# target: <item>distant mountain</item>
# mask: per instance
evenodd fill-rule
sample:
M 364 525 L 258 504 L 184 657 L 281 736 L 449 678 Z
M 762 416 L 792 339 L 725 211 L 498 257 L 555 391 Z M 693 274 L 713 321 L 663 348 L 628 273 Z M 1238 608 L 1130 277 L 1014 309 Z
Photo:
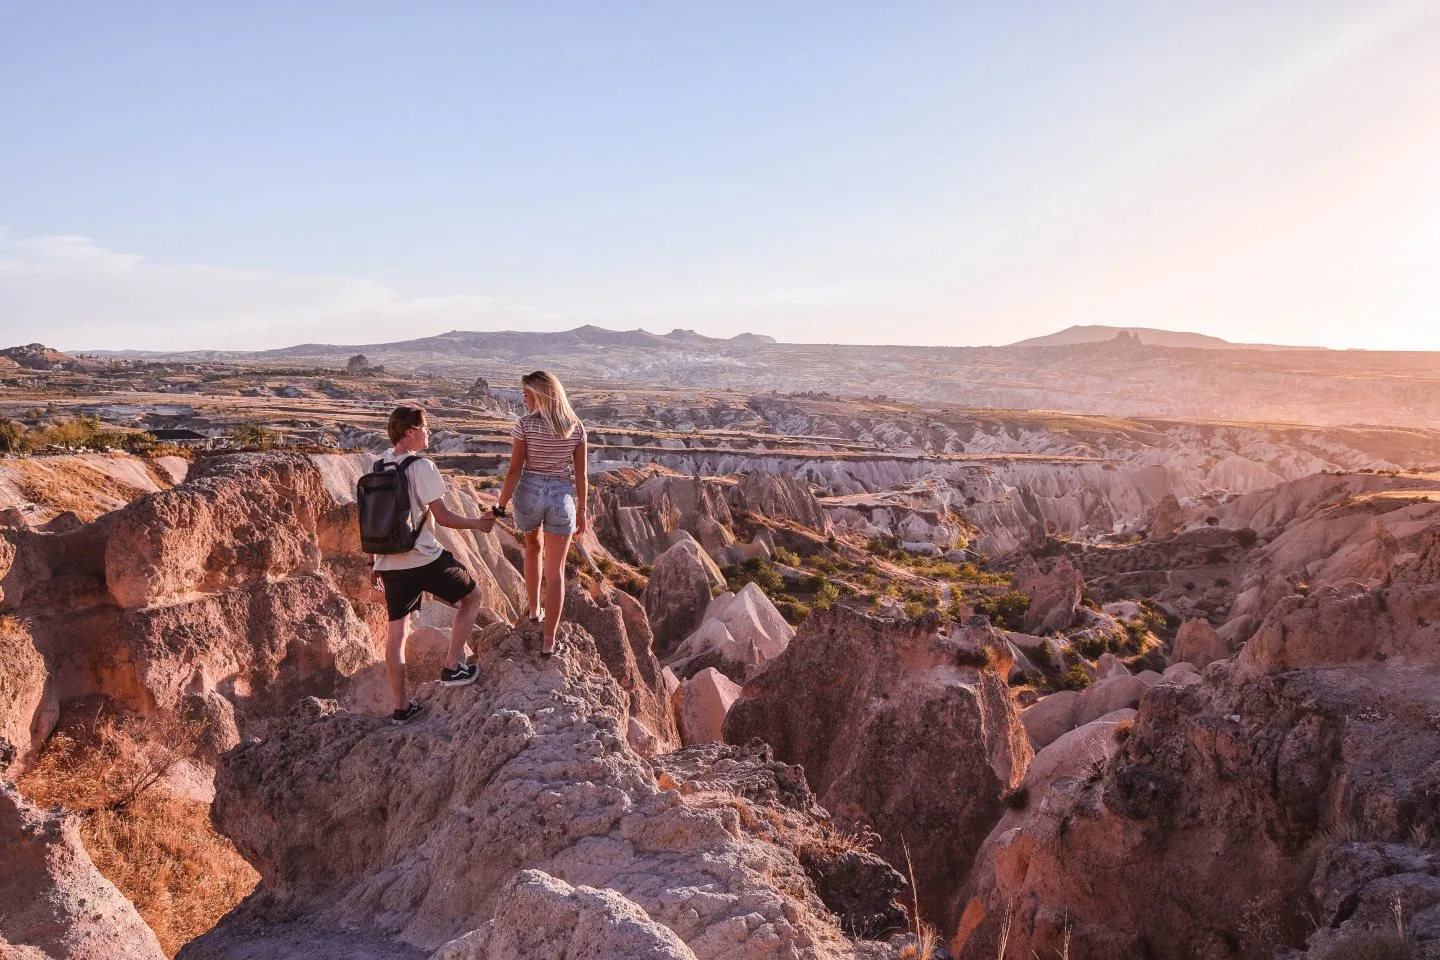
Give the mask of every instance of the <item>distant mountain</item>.
M 1064 346 L 1113 341 L 1122 333 L 1137 336 L 1141 344 L 1168 347 L 1186 347 L 1208 349 L 1236 349 L 1242 346 L 1220 338 L 1200 334 L 1139 327 L 1118 327 L 1103 325 L 1075 325 L 1055 333 L 1019 341 L 1008 346 L 1015 347 Z
M 1139 327 L 1120 327 L 1104 325 L 1075 325 L 1053 334 L 1024 340 L 1008 345 L 1013 348 L 1067 346 L 1114 342 L 1123 337 L 1125 342 L 1157 347 L 1223 350 L 1305 351 L 1324 351 L 1324 347 L 1237 343 L 1211 336 L 1188 332 Z

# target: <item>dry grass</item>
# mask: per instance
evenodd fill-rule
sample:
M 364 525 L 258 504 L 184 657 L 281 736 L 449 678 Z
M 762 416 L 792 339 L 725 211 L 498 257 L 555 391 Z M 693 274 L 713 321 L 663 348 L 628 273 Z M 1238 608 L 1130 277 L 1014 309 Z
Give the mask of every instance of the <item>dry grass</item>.
M 81 837 L 96 866 L 136 907 L 171 957 L 189 940 L 211 928 L 220 917 L 252 890 L 259 877 L 228 840 L 216 832 L 211 824 L 208 804 L 166 793 L 160 786 L 164 776 L 192 751 L 200 732 L 196 725 L 174 720 L 125 720 L 107 714 L 71 732 L 54 735 L 34 768 L 21 778 L 19 788 L 37 804 L 63 806 L 82 815 Z

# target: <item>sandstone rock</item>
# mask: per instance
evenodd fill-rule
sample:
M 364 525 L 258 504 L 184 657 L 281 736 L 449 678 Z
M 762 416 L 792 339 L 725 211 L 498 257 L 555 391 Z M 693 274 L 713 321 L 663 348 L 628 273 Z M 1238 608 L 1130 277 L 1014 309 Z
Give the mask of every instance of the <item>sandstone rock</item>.
M 813 883 L 823 903 L 839 918 L 843 931 L 852 936 L 873 939 L 908 926 L 907 910 L 899 901 L 907 884 L 901 875 L 867 847 L 863 839 L 848 836 L 836 829 L 827 812 L 817 804 L 800 767 L 776 761 L 768 745 L 755 739 L 744 746 L 712 742 L 686 748 L 651 760 L 662 784 L 689 796 L 712 794 L 729 795 L 755 807 L 760 816 L 745 819 L 746 828 L 793 851 Z
M 1042 572 L 1033 557 L 1027 557 L 1016 570 L 1014 578 L 1015 588 L 1029 597 L 1030 602 L 1023 621 L 1024 632 L 1032 634 L 1047 634 L 1053 631 L 1063 631 L 1072 625 L 1084 591 L 1084 579 L 1067 556 L 1062 556 L 1054 564 L 1048 573 Z
M 59 713 L 58 698 L 54 684 L 50 682 L 44 658 L 36 648 L 28 630 L 22 622 L 10 617 L 0 617 L 0 736 L 16 748 L 16 760 L 22 764 L 30 760 L 57 724 Z
M 1041 748 L 1055 741 L 1078 725 L 1078 709 L 1081 693 L 1073 690 L 1060 690 L 1043 697 L 1021 714 L 1021 720 L 1032 744 L 1037 748 Z
M 750 582 L 737 593 L 723 593 L 711 600 L 701 626 L 685 639 L 669 657 L 668 664 L 679 677 L 689 677 L 703 669 L 713 667 L 737 683 L 743 683 L 755 675 L 762 666 L 783 651 L 794 636 L 794 631 L 759 587 Z
M 747 511 L 766 518 L 788 520 L 823 534 L 828 532 L 829 526 L 822 507 L 806 483 L 794 475 L 753 472 L 742 475 L 739 483 L 729 488 L 728 499 L 733 509 Z
M 41 811 L 25 801 L 8 781 L 0 781 L 0 954 L 49 960 L 162 960 L 165 956 L 157 939 L 129 901 L 99 873 L 80 841 L 78 818 L 55 811 Z
M 1155 506 L 1146 519 L 1150 538 L 1156 540 L 1168 540 L 1178 533 L 1183 523 L 1183 512 L 1178 500 L 1173 493 L 1167 493 Z
M 668 944 L 662 931 L 640 927 L 639 911 L 682 941 L 697 958 L 788 956 L 810 960 L 884 955 L 844 939 L 792 852 L 744 831 L 736 797 L 714 807 L 661 788 L 647 764 L 624 741 L 628 697 L 611 678 L 586 632 L 568 622 L 561 627 L 565 648 L 552 661 L 537 660 L 518 631 L 482 646 L 479 681 L 463 689 L 424 688 L 417 694 L 427 712 L 406 727 L 343 712 L 322 718 L 292 718 L 274 724 L 265 740 L 243 743 L 225 755 L 216 779 L 215 821 L 262 874 L 259 890 L 180 954 L 185 959 L 265 960 L 301 957 L 423 957 L 471 933 L 453 949 L 489 950 L 492 936 L 522 938 L 498 949 L 530 949 L 523 938 L 544 931 L 563 949 L 606 949 L 619 940 L 565 941 L 546 922 L 523 934 L 520 919 L 571 916 L 597 919 L 574 937 L 643 935 Z M 539 870 L 577 892 L 542 882 L 544 907 L 506 905 L 520 870 Z M 582 888 L 613 892 L 629 904 L 606 894 L 578 895 Z
M 627 694 L 629 718 L 642 726 L 643 734 L 630 745 L 645 755 L 678 747 L 681 739 L 661 672 L 662 668 L 653 651 L 653 641 L 645 611 L 634 598 L 623 592 L 594 581 L 588 588 L 572 582 L 567 597 L 566 616 L 589 633 L 608 672 Z
M 319 515 L 331 505 L 318 473 L 304 456 L 296 454 L 240 454 L 200 461 L 184 485 L 141 498 L 120 512 L 107 543 L 105 558 L 106 582 L 116 603 L 127 610 L 174 602 L 299 573 L 318 573 L 321 558 L 317 533 Z
M 711 598 L 711 578 L 697 555 L 701 552 L 691 538 L 671 547 L 657 558 L 645 589 L 643 599 L 655 639 L 655 654 L 663 659 L 673 652 L 680 643 L 700 626 Z
M 678 696 L 678 710 L 683 741 L 688 746 L 722 739 L 722 728 L 726 715 L 741 693 L 741 687 L 714 668 L 706 668 L 682 683 Z
M 1224 659 L 1231 654 L 1228 646 L 1206 619 L 1192 619 L 1183 623 L 1177 632 L 1173 645 L 1172 659 L 1189 662 L 1200 669 L 1217 660 Z
M 1315 859 L 1355 835 L 1402 843 L 1414 827 L 1426 832 L 1439 809 L 1428 797 L 1440 765 L 1440 733 L 1426 719 L 1440 698 L 1427 671 L 1385 668 L 1296 670 L 1253 677 L 1232 659 L 1210 665 L 1203 678 L 1186 670 L 1149 691 L 1124 742 L 1070 774 L 1057 770 L 1039 804 L 1033 791 L 1026 811 L 1008 813 L 987 839 L 970 886 L 952 950 L 963 956 L 993 956 L 1010 905 L 1010 951 L 1047 956 L 1068 938 L 1070 956 L 1082 960 L 1133 960 L 1153 956 L 1225 956 L 1237 917 L 1246 916 L 1254 956 L 1271 956 L 1278 947 L 1299 947 L 1316 927 L 1342 923 L 1333 907 L 1370 881 L 1311 900 Z
M 499 896 L 494 918 L 484 927 L 438 949 L 430 960 L 696 960 L 696 955 L 668 928 L 651 920 L 644 910 L 614 890 L 574 887 L 539 870 L 521 870 Z
M 682 530 L 689 532 L 712 558 L 719 556 L 734 541 L 731 533 L 732 515 L 721 482 L 694 476 L 682 476 L 656 468 L 645 470 L 628 469 L 610 472 L 597 477 L 592 489 L 592 523 L 600 542 L 618 557 L 634 564 L 649 564 L 672 545 L 674 532 Z
M 955 637 L 939 637 L 933 623 L 887 624 L 854 611 L 838 608 L 811 615 L 789 647 L 748 684 L 726 719 L 724 734 L 731 743 L 757 738 L 773 745 L 777 759 L 802 765 L 821 802 L 842 825 L 870 826 L 882 837 L 879 853 L 896 868 L 904 869 L 906 842 L 913 856 L 923 915 L 949 919 L 950 900 L 967 874 L 971 858 L 1001 810 L 1001 795 L 1020 781 L 1031 754 L 1004 678 L 1011 664 L 1000 637 L 987 627 L 956 631 Z

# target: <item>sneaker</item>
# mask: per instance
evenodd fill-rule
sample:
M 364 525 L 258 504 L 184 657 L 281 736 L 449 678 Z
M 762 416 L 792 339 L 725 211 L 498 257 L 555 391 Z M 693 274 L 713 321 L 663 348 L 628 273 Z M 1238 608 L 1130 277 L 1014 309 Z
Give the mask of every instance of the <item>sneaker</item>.
M 441 669 L 440 684 L 446 686 L 463 686 L 474 682 L 478 676 L 478 667 L 473 664 L 461 664 L 453 669 L 447 667 Z
M 422 712 L 423 708 L 420 704 L 413 700 L 409 700 L 406 708 L 397 709 L 392 712 L 392 724 L 399 725 L 407 722 L 414 718 Z

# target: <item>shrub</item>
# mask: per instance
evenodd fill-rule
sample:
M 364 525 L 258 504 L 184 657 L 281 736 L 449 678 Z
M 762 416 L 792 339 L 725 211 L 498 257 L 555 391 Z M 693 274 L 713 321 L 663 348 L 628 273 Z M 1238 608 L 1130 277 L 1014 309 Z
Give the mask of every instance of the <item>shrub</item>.
M 1042 642 L 1029 657 L 1036 665 L 1043 667 L 1054 667 L 1054 655 L 1048 642 Z
M 1221 548 L 1214 548 L 1206 552 L 1205 558 L 1205 562 L 1210 565 L 1217 565 L 1225 563 L 1227 559 L 1227 555 L 1225 550 Z
M 737 591 L 752 581 L 768 595 L 778 594 L 784 590 L 785 582 L 783 577 L 768 560 L 762 557 L 756 557 L 748 560 L 738 567 L 727 567 L 724 571 L 729 587 L 732 591 Z
M 1134 724 L 1134 718 L 1128 718 L 1115 724 L 1113 734 L 1117 743 L 1122 744 L 1126 742 L 1133 732 Z
M 913 620 L 919 618 L 924 615 L 925 607 L 921 602 L 912 600 L 902 604 L 902 611 L 906 617 Z
M 985 596 L 978 599 L 975 604 L 976 613 L 989 617 L 994 625 L 1004 628 L 1017 628 L 1021 619 L 1028 608 L 1030 600 L 1026 594 L 1018 591 L 1011 591 L 997 596 Z
M 23 436 L 25 432 L 23 426 L 7 418 L 0 418 L 0 453 L 18 453 L 22 451 Z
M 1224 588 L 1230 586 L 1231 582 L 1228 578 L 1220 577 L 1215 579 L 1214 583 L 1216 587 Z
M 812 603 L 813 609 L 826 610 L 841 598 L 841 590 L 834 584 L 826 582 L 814 592 Z
M 1062 683 L 1063 689 L 1074 690 L 1083 690 L 1091 684 L 1091 678 L 1082 666 L 1077 664 L 1072 666 L 1066 671 Z
M 776 608 L 787 621 L 793 626 L 798 626 L 810 615 L 811 609 L 809 605 L 796 601 L 782 601 L 775 604 Z
M 1319 960 L 1411 960 L 1419 956 L 1412 937 L 1394 930 L 1371 930 L 1358 931 L 1344 935 L 1330 945 L 1316 954 Z
M 35 767 L 21 778 L 20 789 L 39 805 L 62 805 L 82 815 L 81 838 L 97 868 L 136 906 L 169 955 L 207 929 L 252 890 L 259 877 L 228 840 L 217 833 L 211 824 L 208 805 L 165 793 L 156 786 L 165 773 L 188 755 L 203 732 L 201 725 L 169 719 L 127 720 L 106 716 L 95 721 L 76 738 L 61 732 L 51 738 Z
M 780 563 L 790 566 L 796 566 L 800 564 L 801 560 L 798 554 L 784 547 L 777 547 L 774 553 L 774 560 Z
M 1106 637 L 1102 634 L 1092 634 L 1078 639 L 1077 647 L 1082 656 L 1094 661 L 1108 651 L 1109 645 Z
M 243 449 L 264 451 L 272 449 L 278 442 L 278 436 L 264 427 L 254 424 L 244 424 L 231 428 L 226 434 L 232 444 Z

